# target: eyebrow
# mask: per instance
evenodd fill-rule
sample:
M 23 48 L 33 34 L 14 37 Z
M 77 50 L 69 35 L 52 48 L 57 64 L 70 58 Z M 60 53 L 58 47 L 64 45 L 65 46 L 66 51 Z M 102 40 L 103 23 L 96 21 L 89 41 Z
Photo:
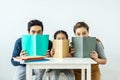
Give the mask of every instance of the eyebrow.
M 31 30 L 36 32 L 41 31 L 43 30 L 37 30 L 39 31 Z

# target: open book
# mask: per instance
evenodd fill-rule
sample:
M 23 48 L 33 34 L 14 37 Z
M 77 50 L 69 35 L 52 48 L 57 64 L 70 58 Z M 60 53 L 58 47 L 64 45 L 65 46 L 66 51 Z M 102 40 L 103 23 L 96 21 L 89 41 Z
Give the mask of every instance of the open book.
M 72 45 L 75 49 L 74 57 L 86 58 L 90 57 L 90 53 L 95 50 L 96 44 L 96 37 L 72 37 Z
M 29 56 L 45 56 L 48 49 L 48 40 L 49 42 L 48 38 L 49 40 L 49 35 L 33 35 L 27 34 L 29 35 L 22 35 L 22 50 L 24 50 L 28 55 Z
M 53 40 L 53 45 L 54 53 L 53 57 L 56 58 L 63 58 L 68 57 L 69 51 L 69 40 Z

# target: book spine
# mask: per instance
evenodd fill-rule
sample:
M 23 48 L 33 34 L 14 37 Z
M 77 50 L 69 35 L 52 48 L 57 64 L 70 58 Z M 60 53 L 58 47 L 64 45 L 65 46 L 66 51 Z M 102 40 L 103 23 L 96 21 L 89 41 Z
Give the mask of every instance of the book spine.
M 36 53 L 36 43 L 37 43 L 36 39 L 36 35 L 34 35 L 33 38 L 33 47 L 34 49 L 33 48 L 34 51 L 33 53 L 35 57 Z
M 81 56 L 83 58 L 84 53 L 84 48 L 83 50 L 84 46 L 84 40 L 83 37 L 81 41 L 82 47 L 81 45 L 82 49 L 81 54 L 82 52 Z

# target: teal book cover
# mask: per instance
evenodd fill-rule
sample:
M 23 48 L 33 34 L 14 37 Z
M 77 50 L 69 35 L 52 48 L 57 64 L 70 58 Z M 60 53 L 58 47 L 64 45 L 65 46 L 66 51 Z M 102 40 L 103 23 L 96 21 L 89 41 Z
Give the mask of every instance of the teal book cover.
M 30 56 L 45 56 L 48 49 L 49 35 L 31 35 L 27 34 L 29 35 L 22 35 L 22 50 L 26 51 L 29 57 Z
M 72 46 L 75 48 L 75 52 L 73 56 L 76 57 L 85 58 L 89 58 L 90 57 L 90 53 L 95 50 L 96 44 L 96 37 L 72 37 Z

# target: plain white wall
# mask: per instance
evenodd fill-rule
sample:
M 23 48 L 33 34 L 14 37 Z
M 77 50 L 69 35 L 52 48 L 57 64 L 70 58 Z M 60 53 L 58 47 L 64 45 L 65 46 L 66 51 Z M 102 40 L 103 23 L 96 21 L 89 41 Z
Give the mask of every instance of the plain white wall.
M 106 65 L 99 66 L 101 67 L 102 80 L 120 80 L 120 68 L 119 70 L 120 62 L 120 57 L 119 59 L 120 53 L 120 22 L 119 24 L 120 18 L 120 1 L 118 0 L 0 0 L 0 80 L 12 80 L 12 77 L 15 70 L 15 67 L 11 64 L 10 60 L 12 53 L 12 52 L 14 45 L 15 40 L 23 34 L 27 33 L 27 22 L 32 19 L 38 19 L 42 21 L 43 21 L 44 27 L 45 27 L 44 32 L 50 34 L 50 39 L 53 39 L 53 36 L 54 32 L 60 29 L 64 29 L 65 30 L 69 33 L 69 37 L 74 36 L 73 31 L 73 26 L 76 22 L 81 21 L 85 21 L 90 27 L 90 35 L 93 36 L 100 38 L 103 43 L 105 48 L 105 52 L 108 60 Z

